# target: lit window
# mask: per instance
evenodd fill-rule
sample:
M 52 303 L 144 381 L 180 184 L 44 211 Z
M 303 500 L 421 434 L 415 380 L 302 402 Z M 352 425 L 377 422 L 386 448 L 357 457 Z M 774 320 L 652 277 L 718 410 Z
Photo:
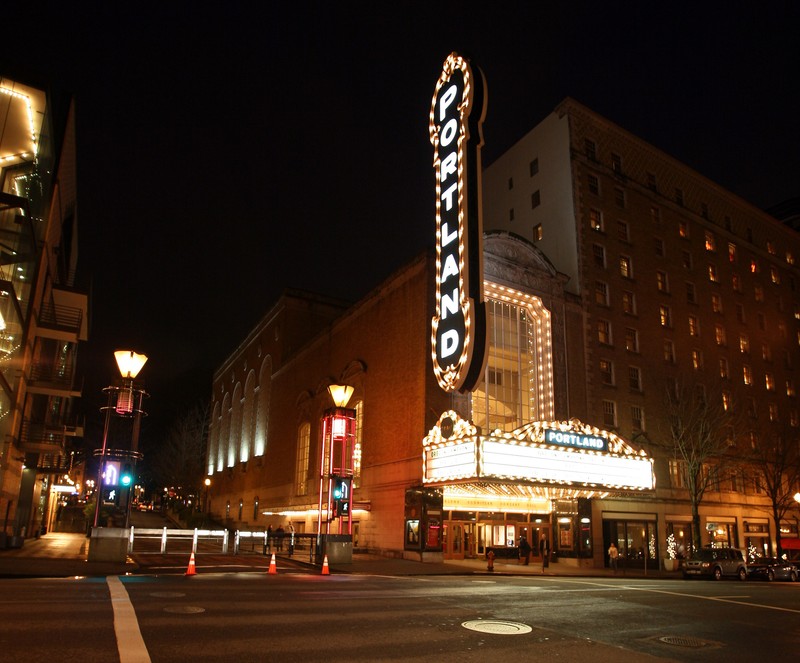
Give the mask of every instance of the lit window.
M 742 369 L 743 373 L 743 381 L 745 385 L 752 385 L 752 372 L 751 368 L 747 365 L 743 365 Z
M 598 341 L 603 344 L 610 345 L 611 343 L 611 326 L 609 321 L 605 320 L 598 320 L 596 324 L 597 333 Z
M 310 434 L 310 424 L 307 422 L 301 424 L 298 430 L 295 487 L 296 495 L 303 495 L 307 494 L 307 484 L 309 464 Z
M 796 391 L 794 381 L 791 379 L 786 379 L 786 395 L 790 397 L 794 397 L 796 395 Z
M 778 405 L 774 403 L 769 403 L 768 408 L 769 420 L 773 422 L 778 420 Z
M 759 263 L 757 259 L 754 258 L 750 260 L 750 272 L 755 274 L 760 272 L 760 267 Z
M 739 348 L 741 353 L 750 353 L 750 348 L 749 337 L 745 334 L 740 334 L 739 339 Z
M 638 330 L 631 328 L 626 328 L 625 333 L 625 349 L 630 352 L 639 352 Z
M 714 313 L 721 314 L 723 313 L 723 306 L 722 297 L 718 294 L 712 294 L 711 299 L 712 306 L 712 310 Z
M 729 371 L 728 362 L 726 358 L 719 358 L 719 373 L 721 379 L 729 379 Z
M 697 349 L 693 349 L 691 352 L 692 365 L 695 370 L 699 370 L 703 368 L 703 361 L 702 352 Z
M 729 411 L 732 406 L 732 397 L 731 393 L 727 391 L 722 391 L 722 403 L 724 411 Z
M 728 256 L 731 263 L 735 262 L 737 257 L 737 246 L 733 243 L 728 243 Z
M 775 383 L 774 376 L 770 373 L 765 373 L 765 388 L 769 391 L 775 391 Z
M 657 286 L 658 290 L 663 293 L 669 293 L 668 278 L 667 273 L 660 270 L 656 272 Z
M 687 319 L 688 319 L 689 336 L 697 337 L 700 335 L 699 324 L 699 319 L 694 315 L 689 315 Z
M 771 348 L 768 344 L 764 343 L 762 345 L 762 359 L 766 362 L 772 362 L 772 355 Z
M 742 292 L 741 280 L 738 274 L 732 274 L 732 287 L 735 292 Z
M 589 216 L 590 228 L 596 231 L 601 232 L 603 231 L 603 224 L 602 215 L 601 211 L 593 208 L 589 210 Z
M 777 268 L 778 267 L 772 266 L 770 270 L 771 279 L 774 284 L 780 284 L 781 280 L 780 278 L 780 274 Z
M 708 231 L 705 231 L 705 247 L 706 251 L 715 252 L 716 248 L 715 238 L 712 232 Z
M 632 267 L 632 260 L 629 256 L 621 255 L 619 259 L 619 263 L 620 273 L 622 277 L 629 278 L 633 278 Z
M 542 224 L 537 224 L 533 229 L 533 238 L 534 242 L 542 241 L 543 237 L 543 229 Z
M 718 282 L 718 275 L 716 266 L 712 264 L 708 264 L 708 277 L 711 282 Z
M 622 296 L 622 306 L 625 313 L 633 315 L 636 314 L 636 305 L 635 294 L 630 291 L 623 291 Z
M 785 255 L 786 262 L 792 266 L 795 262 L 794 258 L 792 253 L 787 251 Z
M 771 241 L 767 241 L 767 248 L 768 252 L 772 255 L 776 255 L 776 251 L 774 243 Z
M 659 305 L 659 313 L 660 323 L 662 327 L 671 327 L 671 311 L 668 305 Z
M 595 281 L 595 302 L 600 305 L 605 306 L 609 306 L 609 300 L 608 287 L 606 283 L 599 281 Z
M 689 226 L 687 221 L 679 221 L 678 226 L 678 230 L 680 238 L 688 239 L 690 235 L 689 230 Z
M 719 323 L 715 325 L 715 341 L 718 346 L 726 346 L 726 331 L 724 326 Z

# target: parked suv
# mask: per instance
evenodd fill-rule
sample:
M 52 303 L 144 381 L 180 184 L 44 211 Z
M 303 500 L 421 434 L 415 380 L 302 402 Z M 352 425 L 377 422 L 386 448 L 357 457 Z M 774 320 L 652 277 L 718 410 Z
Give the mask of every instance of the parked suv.
M 736 577 L 741 580 L 747 580 L 747 568 L 742 551 L 732 548 L 704 548 L 694 553 L 692 557 L 684 562 L 683 573 L 683 578 L 702 577 L 710 577 L 719 580 L 726 576 Z

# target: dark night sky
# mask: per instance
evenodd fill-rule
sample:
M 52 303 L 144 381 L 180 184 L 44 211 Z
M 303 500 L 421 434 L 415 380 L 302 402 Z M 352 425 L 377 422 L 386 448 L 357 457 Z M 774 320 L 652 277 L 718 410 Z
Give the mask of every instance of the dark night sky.
M 64 3 L 49 19 L 21 15 L 20 2 L 4 9 L 0 70 L 42 72 L 76 95 L 78 112 L 79 206 L 82 272 L 92 279 L 92 326 L 85 396 L 90 405 L 116 373 L 111 352 L 120 346 L 149 354 L 144 372 L 154 421 L 167 421 L 187 402 L 210 393 L 211 374 L 288 286 L 355 300 L 433 242 L 433 170 L 426 123 L 431 97 L 444 57 L 453 50 L 468 54 L 486 73 L 489 99 L 483 156 L 488 165 L 569 95 L 754 204 L 765 208 L 799 195 L 800 10 L 795 2 L 494 2 L 490 10 L 465 2 L 341 3 L 212 3 L 141 3 L 124 10 L 110 4 Z

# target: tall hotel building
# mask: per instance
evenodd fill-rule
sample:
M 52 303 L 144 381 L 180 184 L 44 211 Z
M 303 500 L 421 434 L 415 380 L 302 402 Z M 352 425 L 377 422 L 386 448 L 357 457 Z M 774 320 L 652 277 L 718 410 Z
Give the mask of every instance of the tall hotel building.
M 55 512 L 62 492 L 77 492 L 74 468 L 77 464 L 72 442 L 83 435 L 83 426 L 77 406 L 82 386 L 78 370 L 78 345 L 88 338 L 88 294 L 75 288 L 78 251 L 74 109 L 71 99 L 54 97 L 41 88 L 0 76 L 0 221 L 0 516 L 3 520 L 0 545 L 22 545 L 23 538 L 37 535 L 55 521 Z
M 800 244 L 794 231 L 665 154 L 570 99 L 566 101 L 484 172 L 484 281 L 489 347 L 483 378 L 471 394 L 446 394 L 437 384 L 430 360 L 430 338 L 437 267 L 432 255 L 420 256 L 352 307 L 302 293 L 287 293 L 214 374 L 208 461 L 211 511 L 234 527 L 255 529 L 290 525 L 298 532 L 314 532 L 329 514 L 320 515 L 322 416 L 332 405 L 326 387 L 333 383 L 352 385 L 355 422 L 352 529 L 355 548 L 426 559 L 475 557 L 492 548 L 513 548 L 523 536 L 534 548 L 546 533 L 561 564 L 604 566 L 608 545 L 614 540 L 630 565 L 657 565 L 666 554 L 668 538 L 679 552 L 714 542 L 774 554 L 776 527 L 788 538 L 797 538 L 797 519 L 790 514 L 775 524 L 760 482 L 742 467 L 719 472 L 700 505 L 701 541 L 692 541 L 691 512 L 682 463 L 669 448 L 666 395 L 686 383 L 743 415 L 730 449 L 750 450 L 758 437 L 782 425 L 794 432 L 800 422 L 795 373 L 800 366 L 800 302 L 796 293 Z

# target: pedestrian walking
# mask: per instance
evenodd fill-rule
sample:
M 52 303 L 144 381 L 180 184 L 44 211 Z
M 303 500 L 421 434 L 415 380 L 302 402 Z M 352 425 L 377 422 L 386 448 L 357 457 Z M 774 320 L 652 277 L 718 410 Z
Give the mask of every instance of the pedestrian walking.
M 529 565 L 531 554 L 531 548 L 529 544 L 525 535 L 521 535 L 519 541 L 519 555 L 521 563 L 525 565 Z
M 539 547 L 540 553 L 542 557 L 542 574 L 544 574 L 544 569 L 549 567 L 550 545 L 546 533 L 543 533 L 539 543 Z
M 609 562 L 610 567 L 613 571 L 615 575 L 617 571 L 619 551 L 614 541 L 612 541 L 610 546 L 608 550 Z

